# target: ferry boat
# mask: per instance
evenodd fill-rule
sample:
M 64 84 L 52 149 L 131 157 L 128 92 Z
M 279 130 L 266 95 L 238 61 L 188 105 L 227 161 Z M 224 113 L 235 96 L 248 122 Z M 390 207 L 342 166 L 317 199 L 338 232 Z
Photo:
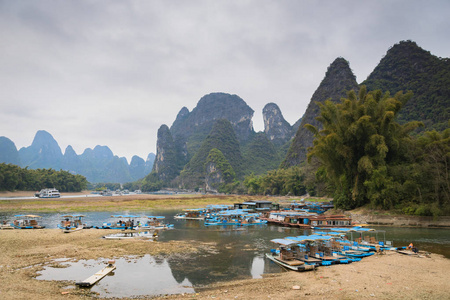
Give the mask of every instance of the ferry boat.
M 58 198 L 61 196 L 59 191 L 57 189 L 53 188 L 45 188 L 47 189 L 43 189 L 39 192 L 35 193 L 35 196 L 39 198 Z

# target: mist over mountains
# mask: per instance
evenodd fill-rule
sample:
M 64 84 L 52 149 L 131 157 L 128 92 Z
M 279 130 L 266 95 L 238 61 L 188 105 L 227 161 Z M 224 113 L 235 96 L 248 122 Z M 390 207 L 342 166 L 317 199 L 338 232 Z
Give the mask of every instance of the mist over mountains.
M 50 168 L 57 170 L 64 170 L 85 176 L 89 182 L 93 183 L 106 182 L 115 182 L 122 183 L 134 181 L 142 178 L 150 172 L 152 168 L 155 155 L 151 152 L 145 160 L 137 156 L 133 156 L 129 165 L 126 158 L 115 156 L 111 150 L 106 146 L 97 146 L 93 149 L 87 148 L 81 155 L 77 155 L 72 146 L 68 145 L 63 154 L 57 142 L 49 132 L 39 130 L 36 134 L 31 145 L 18 150 L 13 142 L 9 139 L 5 137 L 0 137 L 0 162 L 16 164 L 22 167 L 27 167 L 31 169 Z
M 358 84 L 348 61 L 341 57 L 336 58 L 326 70 L 324 78 L 311 98 L 305 114 L 292 126 L 285 120 L 281 111 L 276 103 L 269 103 L 263 108 L 264 132 L 255 132 L 252 121 L 254 110 L 241 98 L 237 95 L 219 92 L 203 95 L 193 110 L 182 107 L 171 126 L 164 124 L 159 128 L 157 135 L 157 154 L 150 153 L 146 160 L 134 155 L 129 165 L 126 159 L 115 156 L 107 146 L 97 146 L 93 149 L 88 148 L 81 155 L 77 155 L 72 147 L 68 146 L 63 154 L 58 144 L 48 132 L 38 131 L 31 146 L 17 150 L 13 142 L 5 137 L 0 137 L 0 162 L 16 164 L 23 167 L 63 169 L 86 176 L 89 182 L 130 182 L 144 178 L 143 183 L 158 182 L 162 185 L 180 188 L 193 188 L 204 187 L 210 190 L 215 190 L 223 184 L 232 184 L 234 180 L 241 180 L 246 176 L 252 174 L 258 175 L 280 167 L 287 168 L 305 163 L 307 149 L 312 146 L 314 137 L 303 125 L 310 124 L 321 127 L 316 118 L 319 114 L 319 103 L 329 100 L 337 102 L 351 90 L 357 91 L 364 83 L 369 91 L 379 89 L 383 92 L 413 91 L 414 95 L 401 111 L 399 117 L 399 122 L 422 121 L 425 126 L 419 130 L 442 130 L 449 127 L 450 111 L 450 60 L 446 58 L 439 58 L 419 47 L 414 41 L 403 41 L 390 48 L 366 80 Z

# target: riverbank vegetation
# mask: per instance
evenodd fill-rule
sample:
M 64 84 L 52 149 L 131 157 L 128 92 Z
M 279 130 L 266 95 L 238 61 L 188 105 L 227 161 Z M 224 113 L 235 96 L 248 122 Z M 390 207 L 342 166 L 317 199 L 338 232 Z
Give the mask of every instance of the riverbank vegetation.
M 61 192 L 79 192 L 87 188 L 87 181 L 84 176 L 71 174 L 70 172 L 62 170 L 58 171 L 51 169 L 34 169 L 22 168 L 16 165 L 1 163 L 0 166 L 0 191 L 12 191 L 16 190 L 29 191 L 33 191 L 40 190 L 45 187 L 53 187 L 57 189 Z
M 442 132 L 433 131 L 417 136 L 409 135 L 422 123 L 414 122 L 399 124 L 396 120 L 397 114 L 412 95 L 400 92 L 392 96 L 388 93 L 377 91 L 367 92 L 363 85 L 358 95 L 353 91 L 349 92 L 348 97 L 337 104 L 329 101 L 319 105 L 321 109 L 320 115 L 317 119 L 322 123 L 322 129 L 306 125 L 315 135 L 314 145 L 308 151 L 308 162 L 303 166 L 271 171 L 261 176 L 250 175 L 244 180 L 244 184 L 250 194 L 282 194 L 303 195 L 305 191 L 312 195 L 327 195 L 333 197 L 336 206 L 346 210 L 364 206 L 388 210 L 394 209 L 405 214 L 429 216 L 450 215 L 450 127 Z

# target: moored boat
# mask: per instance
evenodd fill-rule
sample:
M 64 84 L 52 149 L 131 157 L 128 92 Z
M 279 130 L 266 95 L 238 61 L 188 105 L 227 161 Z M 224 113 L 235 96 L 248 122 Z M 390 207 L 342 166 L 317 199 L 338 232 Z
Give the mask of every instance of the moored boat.
M 172 228 L 175 226 L 172 224 L 165 224 L 164 221 L 165 217 L 163 216 L 146 216 L 146 221 L 142 222 L 140 220 L 137 226 L 137 229 L 142 229 L 146 230 L 151 229 L 167 229 Z
M 42 217 L 41 216 L 35 215 L 18 215 L 14 216 L 15 220 L 11 223 L 11 226 L 17 229 L 42 229 L 46 227 L 44 226 L 39 225 L 37 219 Z
M 284 268 L 289 270 L 298 271 L 303 271 L 314 270 L 317 265 L 316 263 L 311 263 L 302 261 L 298 259 L 298 246 L 296 242 L 291 240 L 283 239 L 274 239 L 270 241 L 278 245 L 278 249 L 271 249 L 271 253 L 266 253 L 266 257 L 279 265 Z
M 206 209 L 202 208 L 199 208 L 195 209 L 183 209 L 184 213 L 181 213 L 174 216 L 175 219 L 192 220 L 204 220 L 205 218 L 205 213 Z
M 83 225 L 82 218 L 86 216 L 82 215 L 74 214 L 76 215 L 66 215 L 62 216 L 63 220 L 58 224 L 58 228 L 62 229 L 64 233 L 69 233 L 81 230 L 87 227 L 85 223 Z
M 138 225 L 136 221 L 134 220 L 139 218 L 139 216 L 131 215 L 112 215 L 111 217 L 119 220 L 112 222 L 104 222 L 101 227 L 103 229 L 120 229 L 118 230 L 132 229 L 130 230 L 136 229 L 137 225 Z

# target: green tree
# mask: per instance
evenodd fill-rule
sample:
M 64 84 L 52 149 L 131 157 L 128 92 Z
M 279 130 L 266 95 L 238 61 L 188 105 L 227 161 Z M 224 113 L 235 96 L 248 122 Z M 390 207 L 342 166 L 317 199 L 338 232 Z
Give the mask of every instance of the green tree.
M 313 156 L 318 158 L 326 171 L 326 176 L 335 189 L 334 195 L 336 206 L 346 209 L 350 209 L 361 206 L 373 200 L 375 205 L 380 205 L 387 209 L 396 203 L 385 202 L 385 195 L 376 193 L 379 189 L 391 188 L 392 182 L 382 182 L 387 174 L 385 168 L 389 165 L 403 161 L 407 153 L 407 143 L 410 139 L 409 133 L 420 125 L 419 121 L 401 125 L 394 119 L 402 107 L 412 95 L 412 93 L 397 92 L 393 98 L 388 92 L 384 93 L 378 90 L 367 93 L 365 86 L 361 86 L 358 97 L 354 91 L 350 91 L 347 98 L 341 99 L 341 103 L 336 104 L 328 100 L 323 103 L 318 103 L 321 110 L 317 120 L 322 123 L 323 128 L 320 132 L 315 126 L 307 124 L 306 127 L 316 135 L 313 145 L 308 153 L 308 160 Z

